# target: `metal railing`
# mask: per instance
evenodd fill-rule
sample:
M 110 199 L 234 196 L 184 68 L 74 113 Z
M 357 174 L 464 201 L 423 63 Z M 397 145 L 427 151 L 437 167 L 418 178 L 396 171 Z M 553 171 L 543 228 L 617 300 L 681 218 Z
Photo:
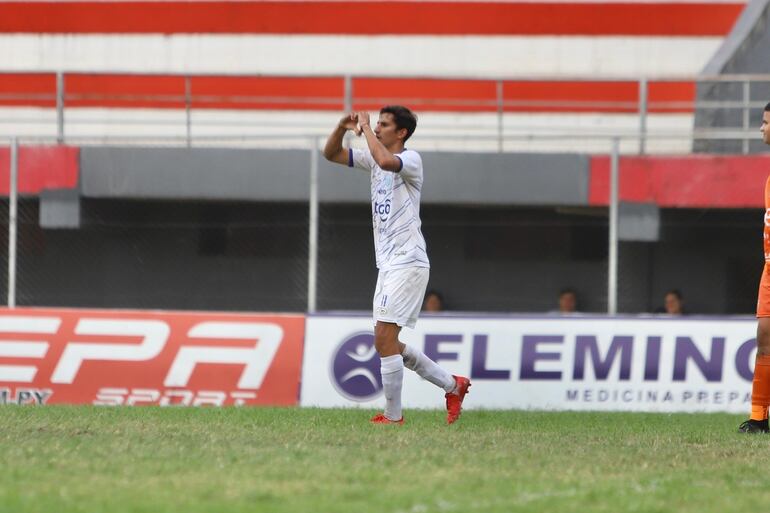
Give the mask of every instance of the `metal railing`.
M 340 109 L 347 111 L 360 104 L 404 103 L 414 106 L 415 110 L 430 111 L 440 104 L 443 112 L 461 112 L 484 113 L 494 117 L 494 123 L 484 126 L 487 141 L 494 137 L 497 152 L 506 151 L 506 141 L 521 140 L 536 131 L 525 128 L 523 133 L 506 125 L 506 117 L 515 113 L 529 114 L 537 112 L 598 112 L 608 115 L 623 114 L 637 117 L 633 126 L 639 154 L 648 152 L 648 141 L 662 130 L 651 128 L 649 121 L 653 113 L 729 111 L 740 113 L 741 125 L 716 127 L 740 132 L 742 153 L 748 153 L 751 138 L 752 110 L 763 109 L 767 99 L 752 101 L 752 88 L 759 86 L 770 91 L 770 75 L 753 74 L 665 78 L 528 77 L 481 77 L 471 79 L 467 77 L 442 77 L 328 76 L 285 77 L 289 79 L 305 79 L 340 78 L 340 96 L 328 97 L 227 94 L 217 95 L 195 93 L 193 79 L 204 77 L 245 78 L 278 78 L 261 75 L 173 75 L 133 74 L 146 77 L 160 76 L 180 78 L 185 86 L 178 94 L 119 94 L 99 92 L 76 92 L 68 90 L 68 77 L 72 75 L 107 76 L 128 76 L 132 74 L 116 72 L 108 74 L 65 72 L 55 72 L 55 89 L 49 93 L 29 93 L 24 91 L 0 93 L 0 102 L 47 102 L 55 106 L 56 139 L 60 144 L 71 141 L 69 112 L 77 102 L 93 101 L 153 102 L 166 105 L 183 113 L 184 142 L 189 146 L 204 139 L 194 133 L 197 127 L 194 114 L 200 111 L 224 110 L 228 107 L 210 107 L 214 104 L 230 106 L 233 111 L 249 104 L 280 105 L 291 102 L 300 109 L 304 105 L 328 105 L 328 112 Z M 493 87 L 494 93 L 488 97 L 464 98 L 437 95 L 429 97 L 364 97 L 356 93 L 355 84 L 357 79 L 407 80 L 422 80 L 485 83 Z M 543 100 L 520 98 L 506 91 L 506 84 L 513 83 L 553 82 L 612 83 L 635 84 L 636 96 L 620 100 L 593 99 L 585 100 L 565 98 Z M 740 92 L 739 97 L 716 101 L 678 98 L 657 99 L 652 86 L 673 82 L 693 83 L 696 87 L 717 87 L 737 85 Z M 245 127 L 249 125 L 224 119 L 216 124 L 225 128 Z M 695 130 L 692 135 L 694 139 L 709 134 L 708 130 Z M 442 137 L 452 137 L 451 128 L 442 130 Z M 468 140 L 468 134 L 461 133 L 456 137 Z M 581 133 L 579 137 L 590 137 L 590 133 Z M 0 72 L 0 78 L 13 74 Z M 282 134 L 292 137 L 296 134 Z

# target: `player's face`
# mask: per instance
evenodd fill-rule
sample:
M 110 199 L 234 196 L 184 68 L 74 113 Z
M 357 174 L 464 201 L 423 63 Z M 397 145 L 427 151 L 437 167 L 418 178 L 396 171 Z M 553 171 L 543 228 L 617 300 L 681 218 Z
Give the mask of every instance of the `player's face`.
M 761 125 L 760 130 L 762 137 L 764 143 L 770 145 L 770 112 L 766 111 L 763 114 L 762 124 Z
M 399 142 L 399 131 L 395 123 L 393 115 L 390 113 L 381 113 L 374 131 L 378 139 L 386 148 L 391 146 L 394 144 Z

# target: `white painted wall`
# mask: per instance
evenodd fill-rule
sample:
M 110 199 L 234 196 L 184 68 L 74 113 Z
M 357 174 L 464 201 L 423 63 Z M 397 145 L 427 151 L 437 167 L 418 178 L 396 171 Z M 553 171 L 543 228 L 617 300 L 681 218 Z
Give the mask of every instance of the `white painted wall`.
M 213 73 L 310 75 L 325 74 L 341 75 L 349 74 L 397 76 L 518 77 L 549 76 L 634 77 L 689 77 L 699 72 L 716 50 L 723 38 L 717 37 L 399 37 L 308 36 L 118 35 L 0 35 L 0 70 L 128 71 L 170 73 L 186 72 Z

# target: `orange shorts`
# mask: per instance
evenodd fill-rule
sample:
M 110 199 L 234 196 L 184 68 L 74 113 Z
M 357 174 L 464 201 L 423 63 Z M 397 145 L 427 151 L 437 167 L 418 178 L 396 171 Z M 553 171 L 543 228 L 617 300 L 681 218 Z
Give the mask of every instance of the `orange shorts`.
M 770 317 L 770 263 L 766 263 L 764 267 L 759 287 L 756 318 Z

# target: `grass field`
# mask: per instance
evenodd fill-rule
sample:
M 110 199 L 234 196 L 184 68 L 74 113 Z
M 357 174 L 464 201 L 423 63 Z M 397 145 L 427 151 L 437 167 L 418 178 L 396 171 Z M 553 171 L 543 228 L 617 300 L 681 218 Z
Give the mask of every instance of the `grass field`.
M 742 417 L 732 415 L 504 412 L 469 411 L 451 428 L 443 424 L 443 411 L 408 411 L 406 426 L 369 426 L 367 411 L 260 408 L 195 409 L 191 408 L 26 407 L 0 406 L 0 510 L 4 512 L 405 512 L 599 512 L 636 511 L 719 512 L 763 509 L 770 499 L 765 467 L 770 450 L 770 435 L 739 436 L 735 431 Z

